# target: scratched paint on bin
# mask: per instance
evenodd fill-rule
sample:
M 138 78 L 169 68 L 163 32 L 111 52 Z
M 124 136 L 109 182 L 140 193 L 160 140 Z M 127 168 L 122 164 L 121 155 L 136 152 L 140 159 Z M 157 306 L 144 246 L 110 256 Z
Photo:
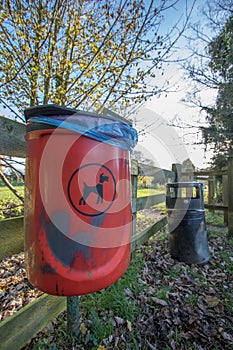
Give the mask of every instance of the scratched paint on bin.
M 54 215 L 53 220 L 56 224 L 56 225 L 50 220 L 48 219 L 44 221 L 44 228 L 46 233 L 47 241 L 47 245 L 50 249 L 56 259 L 61 262 L 63 266 L 68 267 L 72 267 L 74 263 L 76 258 L 81 258 L 84 262 L 88 262 L 92 257 L 92 252 L 89 246 L 89 241 L 88 237 L 91 235 L 86 232 L 80 233 L 75 237 L 74 235 L 72 239 L 67 236 L 69 228 L 69 218 L 67 214 L 63 212 L 59 212 Z M 80 241 L 86 244 L 78 243 Z
M 94 228 L 95 227 L 96 230 L 98 230 L 98 228 L 102 226 L 103 222 L 104 224 L 105 213 L 100 214 L 102 215 L 96 216 L 91 218 L 91 224 Z

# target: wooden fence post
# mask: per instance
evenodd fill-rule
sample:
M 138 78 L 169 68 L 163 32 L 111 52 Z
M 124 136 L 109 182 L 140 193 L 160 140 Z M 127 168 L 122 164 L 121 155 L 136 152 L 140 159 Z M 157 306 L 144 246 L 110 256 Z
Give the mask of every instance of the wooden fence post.
M 229 237 L 233 237 L 233 157 L 230 157 L 228 160 L 228 235 Z
M 182 165 L 180 164 L 172 164 L 172 170 L 174 173 L 174 180 L 172 181 L 177 182 L 181 181 L 181 177 Z
M 208 203 L 209 205 L 213 205 L 214 203 L 214 178 L 211 174 L 208 179 Z M 213 209 L 209 209 L 209 211 L 214 212 L 214 210 Z
M 131 200 L 132 206 L 132 226 L 133 224 L 132 230 L 132 234 L 131 251 L 134 251 L 135 240 L 136 236 L 136 226 L 137 206 L 137 194 L 138 174 L 138 162 L 135 160 L 131 160 L 131 192 L 132 202 Z
M 222 178 L 223 194 L 223 204 L 224 206 L 228 206 L 228 196 L 229 198 L 228 191 L 228 175 L 223 175 Z M 224 213 L 224 223 L 228 224 L 228 209 L 226 210 L 225 208 Z

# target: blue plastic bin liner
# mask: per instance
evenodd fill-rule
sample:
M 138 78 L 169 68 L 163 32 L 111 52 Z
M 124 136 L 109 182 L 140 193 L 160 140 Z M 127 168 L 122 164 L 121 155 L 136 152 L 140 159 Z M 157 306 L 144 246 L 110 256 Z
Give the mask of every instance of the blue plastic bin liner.
M 132 150 L 136 145 L 138 140 L 137 131 L 132 127 L 128 124 L 121 121 L 114 120 L 103 117 L 99 114 L 98 117 L 84 114 L 82 116 L 80 113 L 77 115 L 63 115 L 49 116 L 39 115 L 32 117 L 28 119 L 28 123 L 38 123 L 47 124 L 56 127 L 60 127 L 66 129 L 71 130 L 88 137 L 96 140 L 102 142 L 115 146 L 128 150 Z

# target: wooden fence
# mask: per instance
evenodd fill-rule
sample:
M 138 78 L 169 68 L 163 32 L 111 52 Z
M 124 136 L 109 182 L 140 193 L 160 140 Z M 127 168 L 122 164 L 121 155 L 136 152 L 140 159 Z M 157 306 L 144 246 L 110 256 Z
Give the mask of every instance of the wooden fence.
M 213 211 L 215 210 L 219 210 L 223 211 L 224 215 L 224 220 L 228 227 L 228 236 L 233 238 L 233 158 L 229 158 L 228 163 L 226 168 L 219 170 L 207 170 L 195 171 L 193 168 L 188 171 L 186 169 L 182 169 L 182 165 L 178 164 L 173 164 L 172 167 L 174 174 L 175 181 L 192 181 L 192 180 L 206 183 L 208 190 L 208 196 L 207 203 L 205 203 L 205 208 Z M 221 183 L 222 201 L 218 202 L 215 197 L 216 191 L 216 186 L 219 181 Z
M 59 315 L 65 309 L 70 297 L 60 297 L 44 294 L 15 313 L 14 315 L 10 316 L 0 323 L 0 328 L 1 350 L 7 350 L 12 349 L 16 350 L 20 349 L 51 321 Z M 166 170 L 141 165 L 132 160 L 131 165 L 132 199 L 133 223 L 133 234 L 132 251 L 145 242 L 153 235 L 161 229 L 166 226 L 167 222 L 166 216 L 141 232 L 136 234 L 136 217 L 137 211 L 147 208 L 165 201 L 165 193 L 147 197 L 137 198 L 137 185 L 138 175 L 147 175 L 157 177 L 161 182 L 161 175 L 167 179 L 172 177 L 173 173 Z M 16 157 L 25 157 L 25 142 L 24 137 L 25 129 L 25 125 L 2 117 L 0 117 L 0 154 Z M 4 258 L 23 251 L 24 242 L 23 225 L 23 217 L 18 217 L 0 221 L 0 259 Z

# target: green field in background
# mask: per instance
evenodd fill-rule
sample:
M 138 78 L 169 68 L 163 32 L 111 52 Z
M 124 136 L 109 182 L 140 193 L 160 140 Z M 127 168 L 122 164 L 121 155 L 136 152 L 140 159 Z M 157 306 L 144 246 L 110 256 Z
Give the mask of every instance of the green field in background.
M 18 200 L 17 198 L 11 190 L 6 186 L 1 186 L 0 189 L 0 200 L 2 201 L 7 200 Z M 20 195 L 24 195 L 24 186 L 22 185 L 16 185 L 18 186 L 14 186 L 14 187 Z
M 165 187 L 163 188 L 161 187 L 157 189 L 153 188 L 138 188 L 137 191 L 137 196 L 138 198 L 142 197 L 146 197 L 147 196 L 160 194 L 164 193 L 165 195 Z

